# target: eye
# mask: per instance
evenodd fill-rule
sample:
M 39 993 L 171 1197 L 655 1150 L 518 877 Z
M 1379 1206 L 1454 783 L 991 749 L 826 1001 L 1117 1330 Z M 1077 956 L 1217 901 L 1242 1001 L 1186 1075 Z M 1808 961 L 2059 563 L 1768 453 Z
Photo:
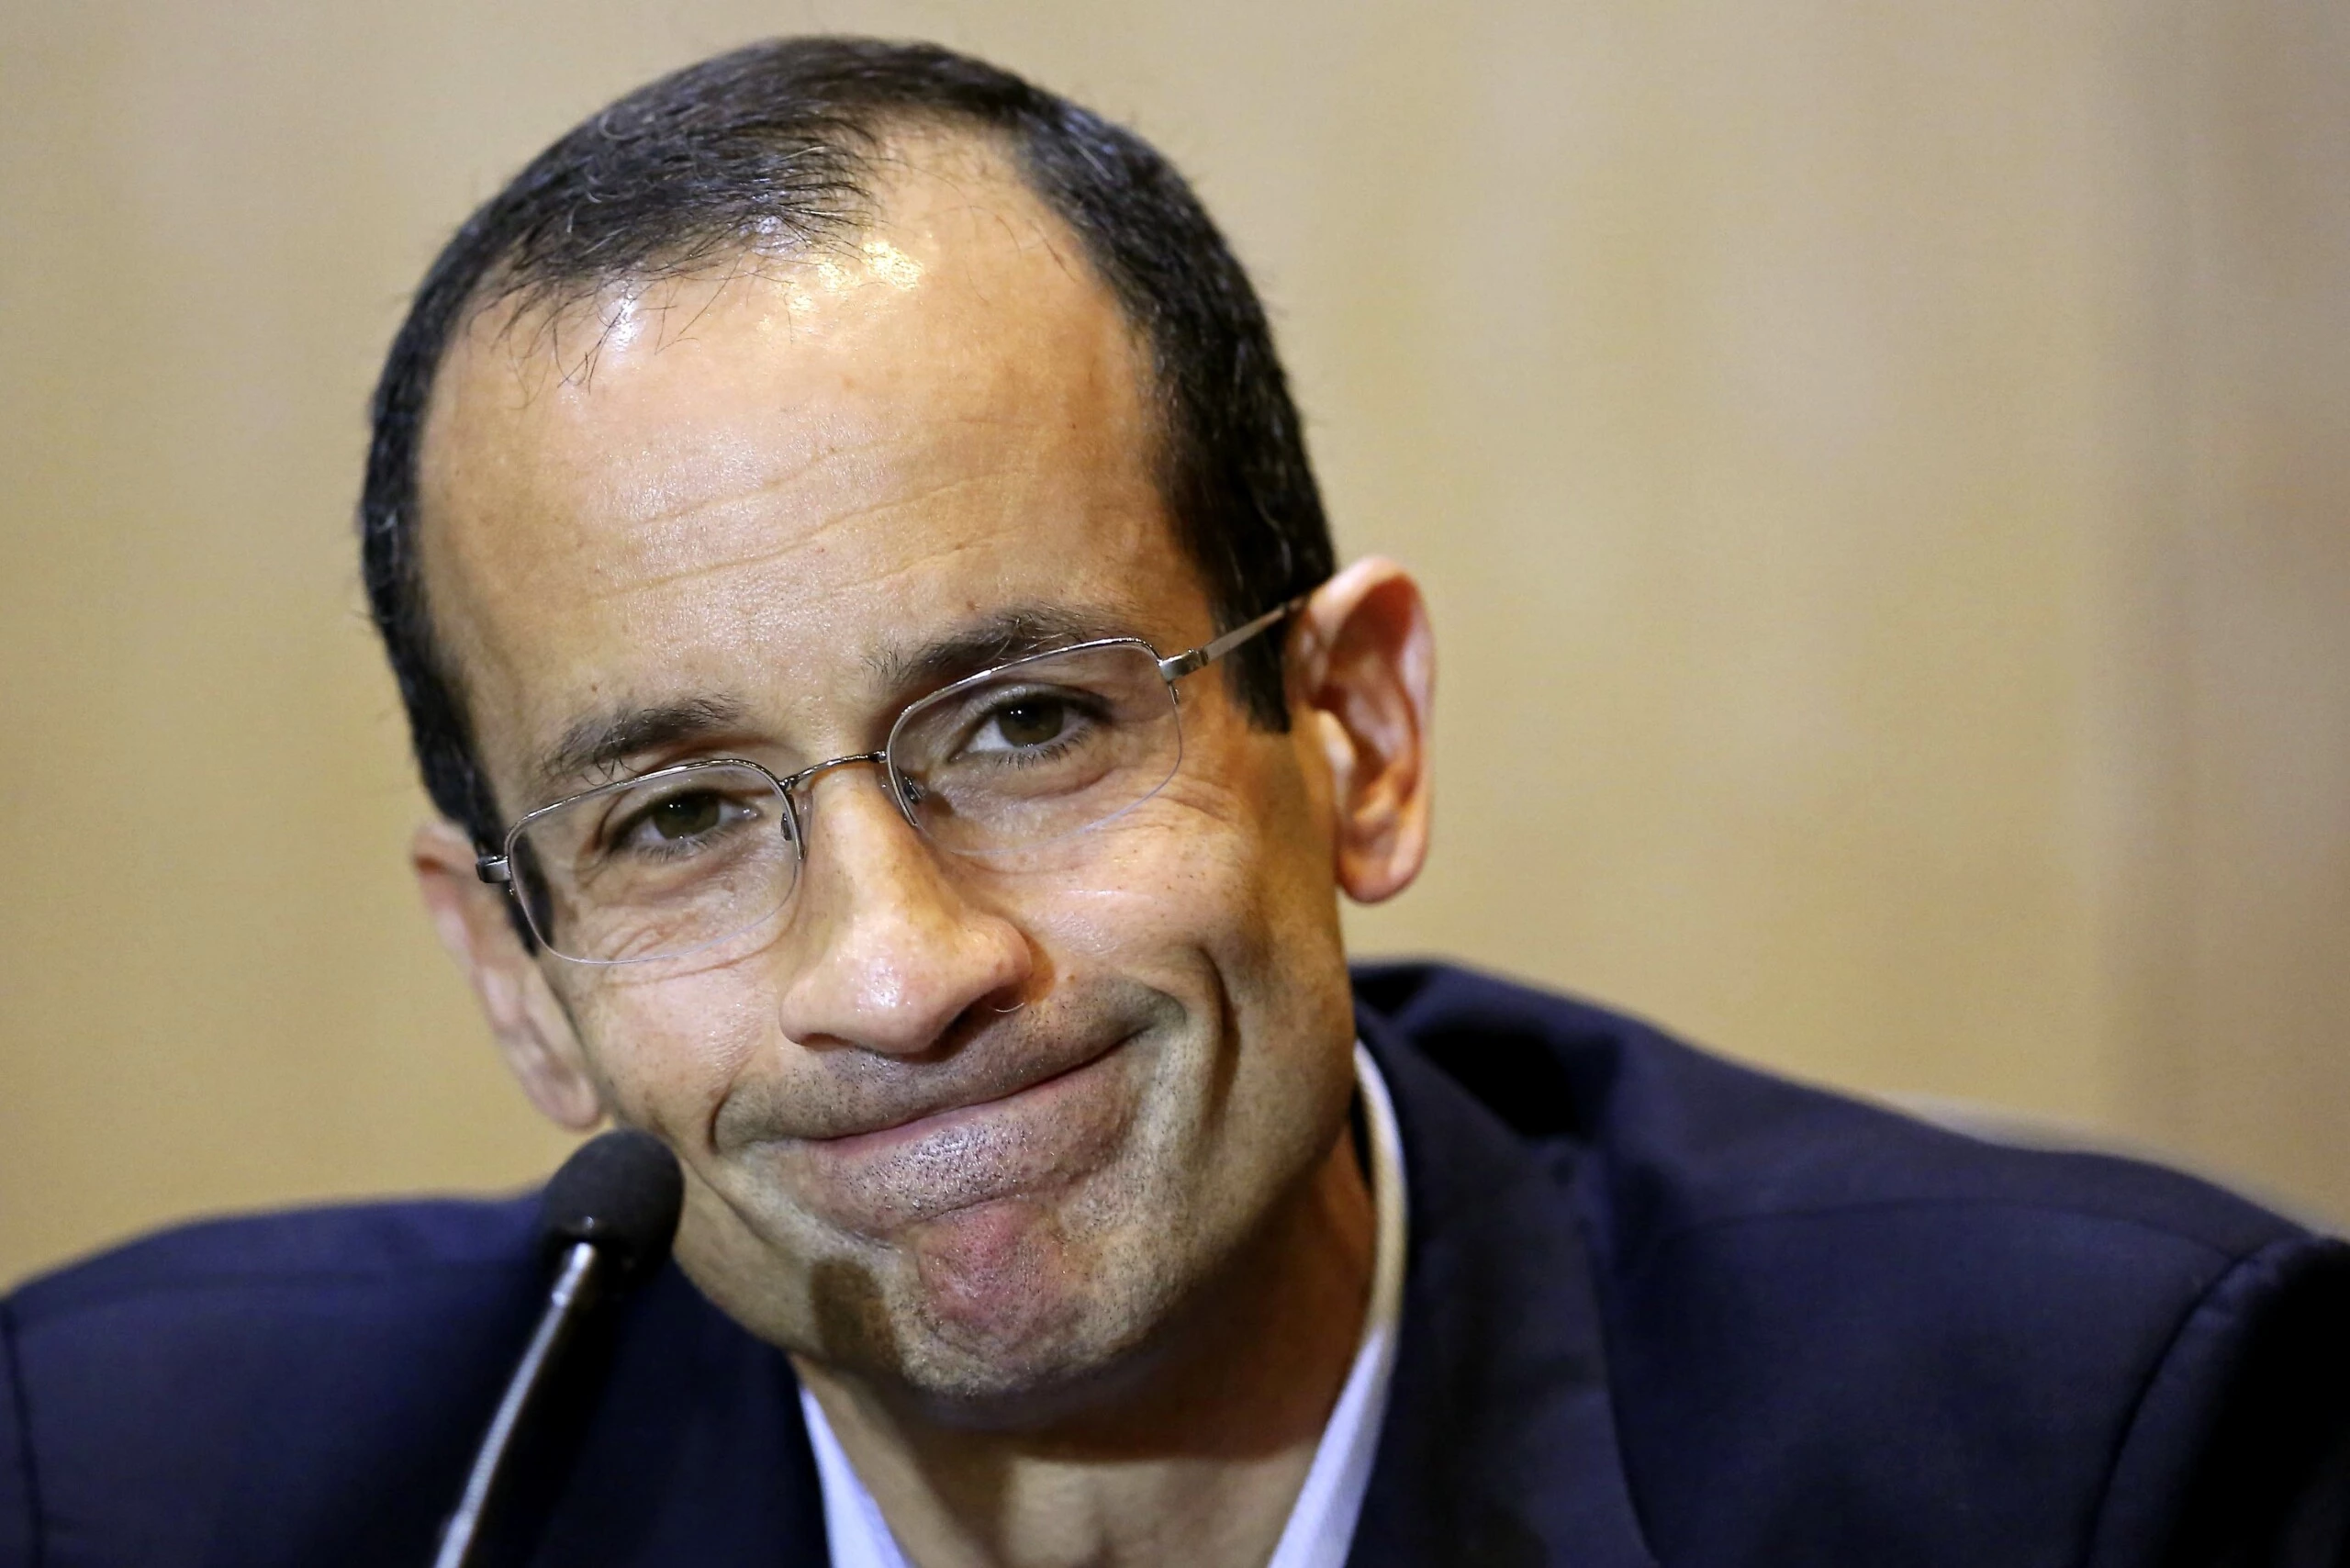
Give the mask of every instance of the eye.
M 979 736 L 979 749 L 995 749 L 985 744 L 990 730 L 1008 747 L 1023 748 L 1045 745 L 1060 737 L 1069 726 L 1069 705 L 1057 699 L 1039 697 L 1025 699 L 995 711 Z
M 722 840 L 759 814 L 754 804 L 715 789 L 684 790 L 646 803 L 612 823 L 607 845 L 615 854 L 660 857 L 693 853 Z
M 699 791 L 672 796 L 654 805 L 644 815 L 643 821 L 661 840 L 672 842 L 704 834 L 718 827 L 724 811 L 721 797 L 712 792 Z

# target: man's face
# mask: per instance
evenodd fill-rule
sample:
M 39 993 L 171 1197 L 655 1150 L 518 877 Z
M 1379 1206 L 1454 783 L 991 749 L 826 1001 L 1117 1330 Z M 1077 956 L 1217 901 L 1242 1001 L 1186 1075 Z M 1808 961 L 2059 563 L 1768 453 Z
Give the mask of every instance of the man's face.
M 1281 735 L 1249 726 L 1216 667 L 1182 685 L 1182 767 L 1160 794 L 1108 824 L 1039 850 L 985 859 L 944 854 L 906 822 L 869 766 L 829 771 L 812 787 L 805 866 L 785 911 L 749 937 L 689 958 L 602 969 L 538 958 L 579 1068 L 612 1114 L 661 1135 L 688 1172 L 679 1260 L 721 1306 L 772 1341 L 951 1399 L 1043 1390 L 1114 1366 L 1166 1327 L 1330 1153 L 1349 1092 L 1351 1022 L 1332 887 L 1330 775 L 1308 727 Z M 478 320 L 443 367 L 424 448 L 427 591 L 508 819 L 609 778 L 699 756 L 747 756 L 780 774 L 880 745 L 898 708 L 938 680 L 924 653 L 1020 620 L 1146 637 L 1164 655 L 1206 641 L 1215 628 L 1156 487 L 1144 352 L 1069 237 L 1025 190 L 968 152 L 935 151 L 948 172 L 906 175 L 870 231 L 827 255 L 767 262 L 561 315 Z M 644 712 L 700 715 L 582 773 L 546 770 L 559 745 Z

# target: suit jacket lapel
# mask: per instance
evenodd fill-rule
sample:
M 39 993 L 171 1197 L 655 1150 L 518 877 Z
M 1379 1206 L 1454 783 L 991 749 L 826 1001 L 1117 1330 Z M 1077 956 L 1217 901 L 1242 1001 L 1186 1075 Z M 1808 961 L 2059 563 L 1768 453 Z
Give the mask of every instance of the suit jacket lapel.
M 1373 1473 L 1348 1561 L 1349 1568 L 1403 1568 L 1439 1562 L 1466 1568 L 1628 1568 L 1654 1563 L 1636 1518 L 1617 1441 L 1598 1305 L 1575 1199 L 1575 1149 L 1564 1143 L 1529 1147 L 1373 1014 L 1358 1020 L 1393 1098 L 1404 1151 L 1411 1225 L 1399 1350 Z

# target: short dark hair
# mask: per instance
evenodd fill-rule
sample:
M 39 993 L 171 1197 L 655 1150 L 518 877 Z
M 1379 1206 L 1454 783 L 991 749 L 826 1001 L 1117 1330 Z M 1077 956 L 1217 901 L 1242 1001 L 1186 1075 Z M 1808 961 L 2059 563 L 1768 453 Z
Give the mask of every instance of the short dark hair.
M 1159 429 L 1158 477 L 1181 545 L 1197 567 L 1220 629 L 1315 587 L 1334 570 L 1334 550 L 1296 414 L 1261 306 L 1245 272 L 1179 172 L 1136 135 L 994 66 L 934 46 L 814 36 L 762 42 L 684 69 L 621 99 L 559 139 L 462 225 L 430 268 L 391 346 L 372 402 L 372 438 L 359 511 L 364 584 L 401 693 L 423 782 L 437 808 L 488 846 L 501 830 L 498 807 L 480 764 L 462 693 L 432 630 L 419 552 L 419 449 L 434 380 L 453 339 L 476 313 L 500 303 L 560 307 L 605 288 L 700 273 L 749 252 L 814 246 L 858 228 L 872 216 L 875 160 L 891 129 L 970 131 L 1004 148 L 1022 178 L 1080 241 L 1084 253 L 1147 346 Z M 1278 637 L 1240 649 L 1231 677 L 1253 722 L 1279 730 L 1288 725 Z

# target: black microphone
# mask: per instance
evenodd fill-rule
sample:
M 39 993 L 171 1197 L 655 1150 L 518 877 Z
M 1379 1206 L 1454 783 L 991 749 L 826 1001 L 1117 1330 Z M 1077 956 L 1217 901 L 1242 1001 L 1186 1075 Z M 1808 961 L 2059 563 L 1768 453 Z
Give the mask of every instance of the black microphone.
M 463 1568 L 470 1562 L 484 1518 L 517 1429 L 588 1305 L 610 1299 L 657 1270 L 670 1251 L 683 1203 L 683 1178 L 676 1158 L 656 1138 L 642 1131 L 620 1128 L 583 1144 L 558 1170 L 543 1194 L 539 1233 L 560 1260 L 545 1308 L 480 1443 L 461 1496 L 443 1530 L 433 1568 Z

